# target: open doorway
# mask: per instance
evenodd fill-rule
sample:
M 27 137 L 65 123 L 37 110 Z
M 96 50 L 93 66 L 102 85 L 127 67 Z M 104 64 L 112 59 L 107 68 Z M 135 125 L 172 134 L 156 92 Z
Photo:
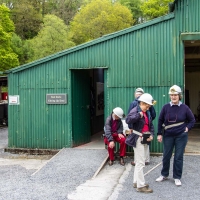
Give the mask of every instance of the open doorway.
M 186 152 L 191 153 L 200 153 L 200 40 L 186 40 L 188 41 L 184 41 L 185 51 L 185 103 L 189 106 L 193 113 L 195 117 L 196 121 L 194 128 L 190 131 L 189 136 L 188 143 L 186 148 Z
M 92 140 L 96 140 L 100 139 L 102 134 L 104 123 L 104 69 L 100 68 L 96 69 L 77 69 L 71 70 L 72 95 L 72 130 L 73 148 L 91 142 Z

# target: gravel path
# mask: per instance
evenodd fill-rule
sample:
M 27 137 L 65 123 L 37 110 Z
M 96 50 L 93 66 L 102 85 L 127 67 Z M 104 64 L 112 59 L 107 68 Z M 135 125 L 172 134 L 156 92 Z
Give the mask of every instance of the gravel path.
M 87 150 L 67 149 L 63 149 L 44 166 L 41 170 L 36 173 L 32 170 L 27 170 L 20 166 L 1 166 L 0 171 L 1 176 L 0 181 L 0 200 L 26 200 L 28 199 L 33 200 L 58 200 L 67 199 L 67 194 L 72 192 L 76 187 L 92 177 L 107 155 L 107 152 L 104 150 Z
M 23 167 L 19 165 L 0 166 L 0 172 L 1 176 L 0 181 L 0 200 L 58 200 L 67 199 L 67 195 L 76 189 L 79 185 L 92 178 L 95 173 L 107 155 L 107 151 L 105 149 L 101 150 L 91 150 L 77 149 L 67 148 L 61 150 L 56 156 L 52 157 L 49 161 L 43 168 L 38 171 L 34 170 L 28 170 Z M 2 149 L 3 144 L 2 144 L 0 153 L 0 157 L 17 157 L 17 154 L 4 153 Z M 0 138 L 4 137 L 6 133 L 7 129 L 0 129 Z

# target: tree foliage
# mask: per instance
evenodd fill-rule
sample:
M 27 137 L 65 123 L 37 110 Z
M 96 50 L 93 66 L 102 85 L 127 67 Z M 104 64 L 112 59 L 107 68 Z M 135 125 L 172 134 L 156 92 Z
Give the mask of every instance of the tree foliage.
M 57 52 L 71 47 L 75 45 L 70 39 L 68 31 L 68 27 L 65 24 L 63 20 L 54 15 L 45 15 L 43 22 L 44 21 L 42 28 L 39 32 L 38 35 L 31 40 L 29 42 L 30 48 L 33 49 L 33 53 L 34 55 L 30 61 L 35 60 L 49 55 Z
M 80 7 L 83 3 L 83 0 L 49 0 L 44 2 L 43 11 L 44 14 L 53 14 L 57 16 L 62 19 L 65 23 L 67 25 L 69 25 L 69 23 L 77 12 Z
M 33 56 L 33 51 L 30 46 L 27 40 L 22 40 L 18 35 L 14 34 L 13 35 L 11 41 L 11 48 L 13 49 L 14 53 L 18 55 L 18 57 L 20 65 L 22 65 L 28 62 Z
M 14 25 L 12 21 L 9 16 L 10 16 L 10 12 L 8 8 L 6 6 L 2 5 L 2 7 L 0 4 L 0 71 L 4 71 L 16 66 L 19 65 L 18 58 L 16 54 L 12 51 L 11 45 L 11 41 L 12 35 L 14 31 Z
M 27 0 L 22 0 L 18 1 L 13 1 L 12 6 L 9 4 L 12 8 L 11 12 L 12 16 L 12 19 L 15 25 L 16 30 L 16 34 L 20 36 L 23 39 L 30 39 L 37 35 L 37 34 L 39 31 L 42 23 L 42 19 L 41 6 L 40 1 L 34 0 L 31 1 Z
M 151 19 L 156 18 L 160 16 L 162 16 L 168 13 L 169 9 L 169 3 L 173 2 L 175 0 L 147 0 L 149 1 L 145 1 L 141 6 L 141 9 L 147 19 Z
M 73 40 L 76 44 L 80 44 L 91 40 L 113 32 L 118 31 L 131 26 L 133 23 L 132 15 L 130 11 L 127 7 L 120 5 L 122 4 L 116 3 L 112 4 L 111 1 L 107 0 L 93 0 L 93 1 L 85 6 L 81 7 L 80 12 L 77 13 L 71 23 L 71 31 L 73 36 Z
M 141 9 L 141 4 L 142 4 L 141 0 L 119 0 L 120 3 L 130 9 L 133 16 L 134 21 L 134 25 L 137 24 L 142 23 L 143 21 L 143 13 Z

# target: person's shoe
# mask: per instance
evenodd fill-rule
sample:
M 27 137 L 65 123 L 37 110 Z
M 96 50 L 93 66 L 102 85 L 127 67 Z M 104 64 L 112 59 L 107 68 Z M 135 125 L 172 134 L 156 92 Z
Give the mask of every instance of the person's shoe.
M 124 166 L 125 164 L 124 159 L 122 158 L 120 158 L 120 165 Z
M 108 164 L 110 165 L 108 166 L 112 166 L 114 162 L 115 161 L 109 160 Z
M 135 166 L 135 162 L 133 161 L 132 160 L 131 165 Z
M 135 166 L 135 162 L 133 161 L 132 160 L 131 165 Z M 149 165 L 151 163 L 149 162 L 145 162 L 145 165 Z
M 133 183 L 133 188 L 137 188 L 137 183 Z M 147 187 L 148 189 L 149 185 L 147 184 L 146 183 L 144 187 Z
M 174 179 L 176 187 L 177 186 L 181 186 L 182 185 L 180 179 Z
M 144 186 L 146 187 L 138 188 L 137 187 L 136 191 L 144 193 L 152 193 L 154 191 L 148 187 Z
M 168 179 L 168 177 L 165 177 L 161 175 L 161 176 L 156 179 L 156 182 L 161 182 Z

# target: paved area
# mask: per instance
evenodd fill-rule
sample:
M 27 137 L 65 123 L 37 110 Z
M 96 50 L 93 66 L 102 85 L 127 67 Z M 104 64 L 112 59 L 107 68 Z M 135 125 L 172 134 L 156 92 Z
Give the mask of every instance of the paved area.
M 80 149 L 105 149 L 105 145 L 103 141 L 103 137 L 102 136 L 103 132 L 103 131 L 96 134 L 91 137 L 91 142 L 83 145 L 81 145 L 75 148 Z
M 88 180 L 82 184 L 77 187 L 74 191 L 67 196 L 69 200 L 94 200 L 98 199 L 101 200 L 105 200 L 109 198 L 112 194 L 116 187 L 120 178 L 123 174 L 126 168 L 125 167 L 118 164 L 116 164 L 112 166 L 111 167 L 107 164 L 100 172 L 96 177 Z
M 0 127 L 0 149 L 3 149 L 7 147 L 8 143 L 8 132 L 7 127 Z

